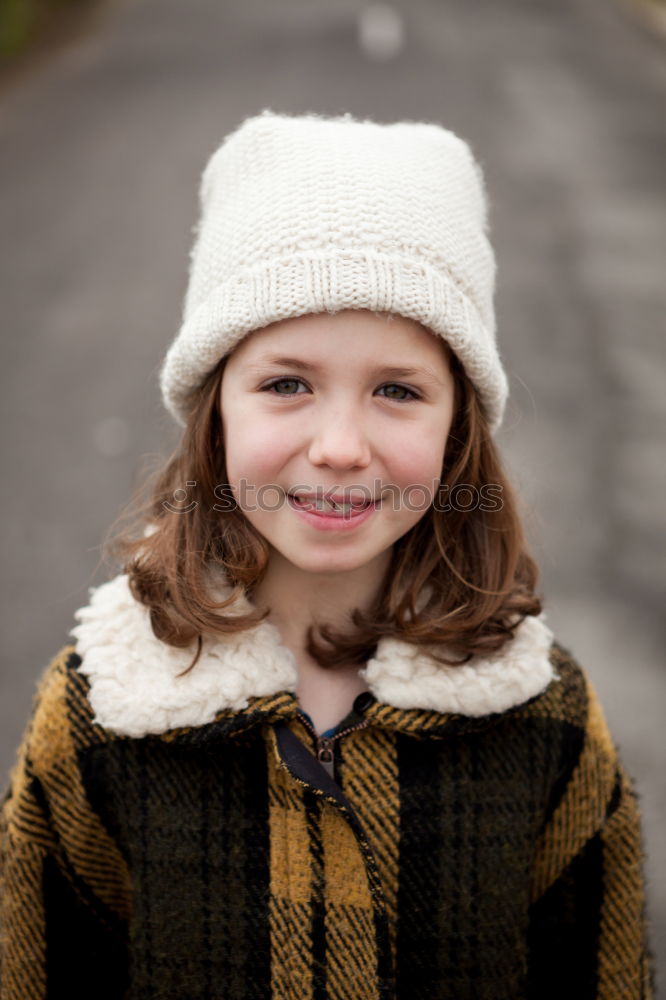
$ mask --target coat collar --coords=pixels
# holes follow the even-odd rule
[[[152,630],[149,611],[132,596],[127,575],[123,574],[91,590],[89,604],[74,613],[79,624],[71,630],[81,662],[78,670],[89,679],[88,699],[95,714],[93,722],[119,735],[139,737],[187,727],[199,727],[215,721],[221,712],[247,715],[253,699],[266,699],[285,713],[296,708],[297,667],[293,654],[283,643],[276,627],[266,622],[231,637],[205,636],[200,658],[191,673],[177,677],[191,662],[196,648],[176,649],[157,639]],[[360,672],[378,702],[393,709],[425,711],[477,718],[506,711],[539,695],[557,676],[549,656],[553,637],[542,616],[525,618],[511,639],[497,655],[474,658],[462,667],[444,667],[424,651],[393,637],[380,638],[375,655]],[[252,607],[246,597],[237,601],[239,612]]]

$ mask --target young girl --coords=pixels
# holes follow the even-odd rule
[[[544,618],[514,499],[492,436],[502,420],[508,385],[494,340],[494,269],[482,173],[465,141],[435,124],[279,115],[266,110],[228,136],[205,168],[183,323],[161,370],[165,406],[184,427],[181,444],[157,478],[139,529],[116,539],[124,572],[94,590],[66,645],[43,674],[2,812],[2,1000],[38,998],[230,1000],[318,998],[481,1000],[649,998],[654,988],[646,930],[642,838],[636,795],[586,673],[554,639]]]

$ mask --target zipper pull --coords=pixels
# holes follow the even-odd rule
[[[317,736],[317,758],[331,778],[335,780],[334,765],[334,740],[331,738]]]

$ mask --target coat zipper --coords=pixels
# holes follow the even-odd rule
[[[365,719],[355,725],[348,727],[342,731],[330,737],[323,737],[319,735],[304,715],[298,711],[297,716],[304,726],[313,736],[315,745],[315,755],[331,778],[335,781],[335,772],[334,745],[336,741],[354,731],[367,727],[369,720]]]
[[[341,812],[356,837],[366,869],[373,908],[377,946],[378,994],[383,1000],[395,1000],[395,988],[386,900],[375,855],[358,815],[339,784],[335,780],[333,769],[333,746],[335,741],[353,731],[370,726],[370,720],[364,718],[360,723],[348,727],[331,737],[319,737],[313,727],[300,711],[295,715],[311,734],[317,747],[317,758],[334,782],[333,787],[321,787],[322,776],[313,774],[312,753],[291,728],[287,721],[283,720],[276,725],[276,744],[282,764],[294,781]],[[323,761],[319,755],[320,747],[326,756]]]

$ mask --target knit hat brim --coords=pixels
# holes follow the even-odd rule
[[[293,253],[258,269],[235,275],[233,279],[218,285],[209,297],[188,317],[166,355],[160,374],[160,386],[168,410],[181,425],[185,425],[204,373],[208,374],[247,334],[277,321],[301,315],[304,309],[295,306],[294,288],[307,288],[308,313],[335,312],[346,309],[365,309],[395,313],[414,320],[442,337],[454,351],[477,390],[492,432],[500,426],[508,393],[507,378],[498,356],[494,334],[485,327],[473,301],[448,272],[430,267],[426,262],[363,250],[347,250],[342,253]]]

